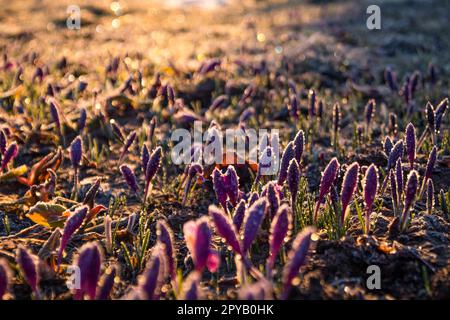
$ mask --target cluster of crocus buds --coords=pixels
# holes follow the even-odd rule
[[[225,211],[228,212],[227,202],[230,202],[233,207],[236,206],[240,196],[239,185],[239,178],[233,166],[230,165],[224,174],[220,172],[219,168],[215,168],[212,174],[212,178],[213,184],[217,199]]]

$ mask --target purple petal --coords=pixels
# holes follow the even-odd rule
[[[236,253],[242,255],[241,246],[240,242],[238,238],[238,234],[231,219],[220,209],[213,205],[209,205],[208,212],[212,219],[216,228],[217,232]]]
[[[247,214],[244,222],[243,239],[243,245],[242,250],[244,255],[247,253],[256,237],[256,236],[264,218],[266,211],[267,206],[267,202],[266,198],[261,198],[255,202],[248,210],[248,214]]]
[[[277,255],[286,238],[287,235],[292,226],[292,219],[291,217],[292,213],[288,205],[284,204],[279,209],[271,223],[269,243],[270,243],[269,260],[269,264],[270,268],[273,268]]]

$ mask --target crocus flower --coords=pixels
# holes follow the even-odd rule
[[[294,119],[298,119],[298,114],[299,106],[297,96],[294,94],[292,94],[290,98],[290,102],[288,106],[291,115]]]
[[[201,274],[199,272],[193,271],[188,275],[187,279],[183,282],[182,299],[185,300],[201,300],[203,296],[202,291],[200,287]]]
[[[239,240],[238,233],[230,217],[224,213],[221,209],[213,205],[209,205],[208,212],[212,219],[214,223],[216,229],[218,233],[226,242],[233,250],[236,254],[242,255],[241,245]]]
[[[317,221],[317,217],[320,205],[326,195],[330,190],[337,176],[339,169],[340,165],[337,158],[333,158],[329,163],[322,173],[322,176],[319,191],[319,196],[316,205],[314,215],[314,221]]]
[[[58,260],[57,265],[59,266],[61,261],[62,255],[64,250],[73,234],[79,229],[83,222],[88,212],[88,206],[84,205],[75,209],[75,210],[66,220],[60,244],[58,255]]]
[[[298,234],[293,242],[292,247],[288,255],[288,261],[285,266],[283,270],[282,280],[283,284],[283,291],[282,298],[285,299],[287,298],[291,289],[293,279],[298,275],[300,267],[304,264],[308,253],[311,241],[311,237],[315,230],[313,227],[308,227]]]
[[[441,124],[445,114],[448,107],[449,102],[448,98],[443,99],[436,108],[435,111],[435,132],[437,135],[440,131]]]
[[[96,296],[96,300],[105,300],[109,299],[112,290],[114,286],[115,280],[117,273],[117,267],[113,265],[108,268],[105,272],[100,281]]]
[[[17,156],[18,152],[18,145],[14,142],[9,145],[9,146],[6,150],[3,155],[1,166],[1,170],[0,171],[3,171],[12,160],[13,159]]]
[[[397,82],[396,75],[389,66],[385,71],[384,74],[384,78],[386,83],[391,90],[392,92],[397,91]]]
[[[214,99],[214,100],[208,109],[211,111],[213,111],[219,108],[225,107],[228,103],[228,99],[227,95],[221,95]]]
[[[120,127],[114,119],[110,120],[110,122],[113,134],[120,142],[125,143],[125,138],[121,128]]]
[[[237,204],[239,193],[239,178],[233,166],[229,165],[225,173],[222,178],[226,192],[227,192],[228,198],[233,206]]]
[[[9,286],[9,282],[11,278],[11,272],[9,267],[8,264],[5,259],[0,259],[0,300],[3,300],[3,298],[7,291]]]
[[[364,180],[364,201],[366,210],[365,215],[366,222],[365,229],[366,234],[368,234],[370,229],[370,216],[377,191],[378,187],[378,174],[376,166],[372,163],[367,170]]]
[[[148,140],[150,143],[151,145],[153,138],[157,123],[157,121],[156,117],[153,117],[150,121],[149,125],[148,136]]]
[[[299,130],[294,139],[294,150],[295,158],[298,164],[300,165],[301,161],[301,159],[304,149],[304,134],[303,130]]]
[[[396,114],[392,113],[389,113],[389,131],[395,136],[397,133],[398,127],[397,122],[397,118]]]
[[[318,103],[317,110],[317,115],[319,119],[322,119],[323,115],[324,108],[324,104],[322,100],[321,99]]]
[[[432,214],[432,212],[434,205],[434,185],[432,179],[428,179],[427,192],[427,204],[426,202],[427,210],[428,214]]]
[[[389,154],[388,163],[388,169],[390,169],[394,166],[398,159],[401,159],[403,156],[404,149],[403,140],[399,140],[394,146],[392,149],[391,153]]]
[[[249,198],[248,202],[249,206],[253,205],[259,198],[259,196],[257,192],[256,191],[252,193]]]
[[[146,174],[146,170],[150,156],[149,151],[146,144],[143,144],[142,150],[141,153],[141,163],[142,169],[144,173],[144,175]]]
[[[157,147],[151,154],[147,165],[145,177],[146,177],[146,183],[144,195],[144,201],[146,201],[148,195],[150,184],[161,164],[162,154],[162,149],[161,147]]]
[[[79,267],[81,279],[80,280],[80,288],[76,288],[74,296],[74,299],[78,300],[83,299],[84,295],[88,296],[90,300],[94,300],[96,296],[96,290],[98,281],[100,276],[100,272],[103,259],[102,253],[100,247],[95,243],[86,243],[81,247],[80,252],[77,258],[75,264]]]
[[[409,220],[410,214],[410,210],[414,203],[416,195],[418,188],[418,175],[416,171],[412,170],[409,174],[407,179],[405,193],[404,207],[402,215],[401,224],[403,230],[406,226]]]
[[[128,150],[133,143],[135,139],[137,134],[136,131],[133,130],[127,137],[123,146],[121,154],[119,158],[119,163],[122,161]]]
[[[266,198],[261,198],[255,202],[249,209],[244,221],[243,237],[242,250],[244,255],[247,253],[256,237],[256,236],[264,218],[266,211],[267,206],[267,202]]]
[[[410,165],[410,168],[413,169],[414,167],[414,162],[416,155],[416,143],[415,128],[413,124],[409,123],[406,128],[406,140],[405,138],[407,154]]]
[[[396,179],[395,172],[392,168],[390,171],[390,178],[389,176],[390,182],[390,188],[392,201],[394,210],[394,214],[397,215],[397,210],[399,203],[399,199],[397,189],[397,183]]]
[[[341,192],[341,196],[342,212],[340,222],[343,226],[346,216],[347,208],[355,192],[358,182],[359,169],[359,165],[357,162],[353,162],[347,169],[343,179],[342,187]]]
[[[139,188],[138,186],[136,177],[134,173],[131,168],[127,165],[124,164],[120,166],[120,170],[125,180],[125,181],[131,190],[136,194],[138,194],[138,190]]]
[[[402,163],[401,159],[398,159],[396,163],[395,172],[396,170],[396,174],[397,192],[400,202],[403,192],[403,172]]]
[[[223,182],[223,176],[219,169],[215,168],[212,173],[212,178],[214,190],[216,194],[217,199],[226,212],[228,212],[227,205],[227,198],[228,200],[227,190]]]
[[[144,299],[149,300],[155,300],[159,298],[161,286],[162,286],[164,278],[164,263],[165,265],[164,257],[159,247],[153,248],[151,256],[148,262],[145,270],[143,274],[138,281],[140,289]]]
[[[280,198],[278,193],[274,182],[270,181],[265,187],[262,196],[263,196],[267,197],[269,208],[270,217],[273,218],[278,210],[278,209],[280,205]]]
[[[292,159],[289,165],[287,178],[289,190],[291,194],[291,204],[294,211],[298,191],[299,187],[300,177],[300,169],[296,159]]]
[[[274,265],[277,255],[281,247],[285,241],[292,226],[292,213],[288,205],[284,204],[278,210],[271,224],[270,232],[269,245],[269,252],[268,269],[272,269]]]
[[[168,224],[163,220],[158,220],[157,225],[157,237],[158,241],[162,246],[163,251],[164,251],[168,266],[168,271],[173,280],[176,280],[176,258],[174,244],[174,239],[173,232]]]
[[[376,104],[374,99],[370,99],[366,105],[365,110],[365,115],[367,134],[373,117],[373,116],[375,112],[375,108]]]
[[[58,129],[58,131],[61,135],[61,119],[59,109],[54,102],[50,102],[50,113],[57,129]]]
[[[73,168],[76,170],[79,168],[81,161],[82,157],[83,149],[82,141],[80,136],[77,136],[72,142],[70,146],[70,157]]]
[[[0,154],[3,155],[4,155],[6,151],[7,139],[6,135],[4,131],[5,130],[0,130]]]
[[[27,250],[26,248],[21,245],[20,244],[16,252],[16,261],[19,267],[22,274],[34,293],[39,300],[39,295],[38,286],[39,282],[38,263],[38,258]]]
[[[239,118],[239,123],[244,123],[248,122],[248,120],[256,114],[256,112],[255,108],[251,107],[247,107],[242,113]]]
[[[427,163],[425,173],[422,184],[420,193],[420,197],[421,199],[425,190],[426,183],[431,176],[432,174],[437,157],[437,150],[436,146],[434,146],[430,153]]]
[[[245,217],[246,209],[246,205],[245,200],[242,199],[235,208],[233,218],[233,223],[235,226],[238,233],[239,233],[240,230]]]
[[[85,108],[81,108],[80,111],[80,115],[78,119],[77,125],[79,133],[81,133],[84,129],[86,125],[87,116],[87,112]]]
[[[309,100],[308,111],[310,119],[312,119],[313,118],[315,114],[316,100],[316,94],[314,90],[312,89],[310,90],[309,91]]]
[[[428,126],[432,133],[433,131],[434,133],[435,125],[435,116],[434,109],[431,103],[428,101],[425,109],[427,121]]]
[[[279,174],[277,183],[281,185],[283,184],[287,177],[287,173],[289,164],[291,160],[295,157],[294,149],[294,145],[292,141],[290,142],[289,142],[284,151],[282,156]]]
[[[183,198],[182,203],[184,206],[186,202],[190,191],[191,190],[192,182],[196,176],[201,176],[199,177],[204,178],[202,177],[204,170],[202,165],[198,163],[194,163],[190,164],[187,170],[187,181],[185,187],[184,195]]]
[[[206,266],[211,272],[215,272],[218,269],[220,260],[216,252],[210,249],[211,233],[207,217],[205,216],[195,221],[189,221],[184,224],[183,231],[186,245],[192,257],[196,271],[202,272]]]
[[[391,140],[389,136],[386,136],[383,146],[386,156],[389,156],[392,150],[393,146],[392,140]]]

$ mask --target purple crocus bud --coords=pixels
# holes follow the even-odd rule
[[[365,110],[365,114],[366,126],[369,127],[371,123],[371,121],[375,112],[375,109],[376,103],[374,99],[370,99],[366,105]]]
[[[58,254],[58,260],[57,265],[59,266],[61,261],[62,255],[64,250],[73,234],[79,229],[83,222],[88,212],[88,206],[84,205],[75,209],[75,211],[68,218],[65,223],[63,234],[61,238],[59,251]]]
[[[229,216],[224,213],[221,209],[213,205],[209,205],[208,212],[212,219],[218,233],[226,242],[233,250],[236,254],[242,255],[241,245],[239,239],[238,234],[232,221]]]
[[[433,133],[435,126],[435,116],[434,109],[431,103],[428,101],[426,105],[425,111],[426,113],[427,123],[429,128]]]
[[[403,193],[403,172],[402,163],[401,159],[398,159],[396,163],[395,172],[396,170],[396,174],[397,192],[400,200]]]
[[[434,146],[430,153],[427,163],[426,168],[420,193],[420,197],[421,199],[425,190],[426,184],[426,183],[431,176],[432,174],[437,157],[437,150],[436,146]]]
[[[413,170],[409,173],[409,174],[407,179],[405,191],[404,209],[403,210],[401,222],[402,229],[404,229],[406,226],[409,220],[410,214],[410,210],[415,200],[417,191],[418,189],[418,176],[417,171]]]
[[[251,107],[247,107],[242,113],[239,118],[239,123],[245,123],[252,117],[256,114],[256,112],[255,108]]]
[[[150,156],[149,151],[146,144],[144,144],[142,148],[141,156],[141,160],[142,170],[144,171],[144,175],[146,174],[146,170]]]
[[[217,254],[210,249],[211,236],[212,236],[207,217],[205,216],[195,221],[189,221],[184,224],[183,229],[184,236],[187,248],[191,254],[195,267],[195,271],[202,272],[206,266],[212,272],[218,269],[219,262]]]
[[[314,90],[312,89],[310,90],[309,91],[309,100],[308,111],[310,119],[312,119],[313,118],[315,114],[316,100],[316,94]]]
[[[296,159],[298,164],[300,165],[301,161],[301,159],[304,149],[304,134],[303,130],[299,130],[294,139],[294,147],[295,159]]]
[[[166,258],[168,266],[168,271],[173,280],[176,280],[176,258],[174,244],[174,239],[173,232],[167,223],[163,220],[158,220],[157,225],[157,236],[158,242],[162,244],[163,248]]]
[[[227,189],[224,184],[223,181],[223,176],[219,169],[215,167],[212,174],[212,178],[214,190],[216,194],[217,199],[226,212],[228,212],[227,205],[227,200],[228,196],[227,193]]]
[[[11,278],[11,272],[9,267],[8,264],[5,259],[0,259],[0,301],[4,299],[3,298],[7,291],[9,286],[9,282]]]
[[[317,110],[317,115],[319,118],[320,120],[323,116],[324,104],[322,100],[321,99],[318,103]]]
[[[185,300],[191,300],[189,301],[197,300],[201,300],[203,296],[200,286],[201,274],[198,272],[194,271],[189,274],[187,278],[183,283],[182,299]]]
[[[296,159],[292,159],[289,165],[287,178],[289,190],[291,194],[292,208],[295,208],[296,200],[299,187],[300,177],[300,169]]]
[[[50,113],[55,124],[59,131],[60,129],[61,131],[61,119],[59,110],[55,103],[52,100],[50,103]]]
[[[392,140],[391,140],[389,136],[386,136],[383,146],[386,156],[389,156],[392,150],[393,146]]]
[[[11,143],[4,153],[1,165],[1,169],[0,171],[3,171],[12,160],[17,156],[18,152],[18,145],[14,142],[12,143]]]
[[[276,189],[275,183],[271,181],[265,187],[262,195],[266,197],[267,197],[267,199],[269,204],[269,208],[270,218],[273,218],[278,210],[278,209],[280,205],[280,198]]]
[[[435,132],[437,133],[441,132],[440,131],[441,124],[445,114],[448,107],[449,102],[448,98],[443,99],[436,108],[435,111],[435,117],[434,115],[435,121]]]
[[[16,261],[24,278],[27,282],[31,288],[35,295],[39,297],[38,285],[39,283],[38,262],[38,258],[34,255],[29,252],[26,248],[21,245],[20,244],[16,252]]]
[[[250,195],[250,197],[248,201],[249,206],[253,205],[259,198],[259,196],[257,192],[256,191],[254,192]]]
[[[6,135],[4,131],[5,130],[0,130],[0,154],[3,155],[4,155],[6,151],[7,139]]]
[[[80,288],[75,290],[74,298],[77,300],[83,299],[84,295],[88,296],[90,300],[94,300],[96,296],[96,292],[97,284],[99,279],[102,262],[103,258],[100,247],[95,243],[87,243],[81,247],[80,252],[76,260],[75,264],[79,267],[81,279],[80,280]]]
[[[428,179],[427,192],[427,204],[426,202],[427,210],[428,214],[432,214],[432,212],[434,205],[434,185],[432,179]]]
[[[415,71],[411,77],[411,79],[409,85],[410,85],[409,90],[411,94],[411,97],[416,92],[419,81],[421,77],[421,73],[419,71]]]
[[[292,227],[292,213],[288,205],[283,204],[278,210],[273,220],[272,221],[270,230],[269,247],[270,247],[268,265],[269,269],[273,268],[277,255],[281,247],[286,240],[288,233]]]
[[[149,187],[151,182],[158,170],[161,164],[162,156],[162,149],[161,147],[157,147],[152,153],[150,156],[149,161],[148,161],[145,175],[146,179],[146,184],[144,200],[148,199],[147,198]]]
[[[333,128],[335,135],[338,133],[340,125],[340,121],[341,115],[340,107],[339,103],[335,103],[333,107]]]
[[[165,262],[162,254],[160,248],[156,247],[152,249],[152,253],[142,277],[139,280],[139,287],[143,295],[146,300],[155,300],[159,298],[160,292],[161,287],[163,283],[164,273],[163,271]]]
[[[77,124],[78,130],[81,133],[84,129],[86,125],[87,116],[87,112],[85,108],[81,108],[80,111],[80,116],[79,116]]]
[[[121,128],[113,118],[112,120],[111,118],[110,123],[112,130],[113,134],[120,142],[124,143],[125,139],[125,137]]]
[[[72,142],[70,146],[70,157],[72,165],[75,170],[79,168],[81,162],[83,150],[83,146],[81,137],[77,136]]]
[[[341,194],[342,212],[340,222],[342,226],[344,223],[347,212],[347,208],[355,192],[358,182],[359,169],[359,165],[356,161],[348,167],[344,176],[342,185]]]
[[[317,221],[317,217],[320,205],[322,202],[326,194],[328,193],[336,178],[339,170],[340,164],[335,156],[329,163],[322,173],[322,176],[319,191],[319,196],[316,205],[314,215],[314,221]]]
[[[388,164],[388,169],[390,169],[394,166],[398,159],[400,159],[403,157],[404,149],[403,140],[399,140],[394,146],[390,154],[389,153]]]
[[[157,123],[157,121],[156,117],[152,117],[151,121],[150,119],[148,134],[148,140],[151,142],[153,138]]]
[[[389,66],[385,71],[384,76],[385,81],[388,86],[391,90],[392,91],[397,91],[397,82],[396,75]]]
[[[228,166],[227,170],[223,176],[223,181],[226,192],[230,201],[233,206],[236,206],[238,200],[239,194],[239,178],[236,172],[234,167],[232,165]]]
[[[121,162],[126,154],[128,150],[133,143],[136,137],[136,131],[133,130],[127,137],[124,144],[121,154],[119,158],[119,162]]]
[[[219,108],[223,108],[229,103],[227,95],[221,95],[214,99],[214,100],[208,109],[211,111],[213,111]]]
[[[413,169],[414,167],[414,162],[416,155],[416,141],[415,128],[413,124],[409,123],[406,128],[406,140],[405,138],[407,154],[410,165],[410,168]]]
[[[298,103],[297,96],[293,94],[290,98],[289,109],[291,115],[294,119],[298,119],[298,113],[299,107]]]
[[[117,273],[117,267],[113,265],[108,268],[105,272],[100,281],[96,296],[96,300],[108,300],[111,294],[111,292],[114,286],[115,280]]]
[[[397,214],[397,210],[399,202],[399,199],[397,189],[397,183],[396,179],[395,172],[392,168],[390,171],[390,186],[392,201],[395,215]]]
[[[376,166],[372,163],[367,170],[365,176],[363,183],[364,187],[364,200],[366,211],[366,222],[365,231],[367,235],[369,233],[370,225],[370,216],[377,191],[378,187],[378,174]]]
[[[248,213],[245,218],[244,223],[242,250],[244,255],[247,253],[256,237],[256,236],[264,218],[266,211],[267,206],[267,202],[266,198],[260,198],[248,209]]]
[[[86,204],[91,210],[94,206],[95,202],[95,198],[97,194],[101,184],[101,180],[99,177],[92,185],[86,193],[84,198],[83,200],[83,204]],[[50,176],[56,175],[54,172],[50,174],[52,175]]]
[[[240,230],[245,217],[246,209],[246,205],[245,200],[242,199],[238,204],[235,209],[233,219],[233,224],[234,224],[237,231],[239,233]]]
[[[124,164],[120,166],[120,170],[127,184],[132,191],[136,194],[138,193],[139,186],[138,188],[138,186],[136,177],[134,173],[131,168],[127,165]]]
[[[285,300],[288,296],[292,286],[292,282],[299,272],[300,267],[305,263],[306,259],[309,249],[312,235],[315,231],[315,229],[311,227],[308,227],[298,234],[293,242],[292,247],[288,255],[288,261],[285,266],[283,270],[282,280],[283,284],[283,294],[282,296]]]
[[[398,127],[397,122],[397,118],[396,114],[392,113],[389,113],[389,131],[395,136],[397,133]]]
[[[291,142],[289,142],[284,151],[282,156],[281,161],[280,169],[277,184],[282,185],[285,181],[287,177],[287,173],[289,164],[291,160],[295,157],[294,148],[294,144],[291,140]]]

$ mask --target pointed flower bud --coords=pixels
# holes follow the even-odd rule
[[[226,192],[228,196],[228,198],[233,206],[236,206],[238,200],[239,194],[239,178],[234,167],[230,165],[225,173],[222,178]]]
[[[161,147],[157,147],[151,154],[147,165],[145,177],[146,177],[146,184],[145,193],[144,199],[148,199],[147,198],[149,187],[151,182],[158,170],[161,164],[162,156],[162,149]]]
[[[340,221],[342,226],[344,224],[347,208],[352,198],[354,193],[355,193],[358,182],[359,169],[359,165],[356,161],[348,167],[343,179],[341,194],[342,212]]]
[[[434,109],[431,103],[428,101],[425,108],[427,121],[428,126],[431,131],[434,132],[435,126],[435,116]]]
[[[398,159],[400,159],[403,157],[404,149],[403,140],[399,140],[394,146],[392,149],[391,153],[389,154],[388,163],[388,169],[390,169],[394,166]]]
[[[406,140],[405,138],[407,154],[410,165],[410,168],[413,169],[414,167],[414,162],[416,155],[416,141],[415,128],[413,124],[409,123],[406,128]]]
[[[271,270],[275,263],[277,255],[281,247],[285,241],[292,226],[292,213],[288,205],[284,204],[278,210],[271,224],[270,232],[269,245],[269,254],[268,266]]]
[[[73,168],[75,169],[79,168],[81,162],[83,151],[83,146],[82,141],[80,136],[77,136],[72,142],[70,146],[70,157]]]
[[[409,174],[407,179],[405,193],[404,207],[402,215],[401,224],[403,230],[406,226],[409,220],[410,216],[410,210],[412,207],[415,201],[416,195],[418,188],[418,175],[417,171],[413,170],[409,173]]]
[[[87,295],[90,300],[94,300],[96,296],[96,292],[97,284],[99,279],[101,267],[103,259],[102,253],[100,248],[97,243],[86,243],[81,247],[80,252],[77,258],[75,264],[79,267],[81,279],[80,280],[80,287],[75,290],[74,298],[77,300],[83,299],[84,295]]]
[[[435,132],[439,134],[441,126],[442,122],[442,118],[443,119],[449,104],[449,99],[447,98],[443,99],[436,108],[435,111]]]
[[[428,179],[427,192],[427,204],[426,202],[427,210],[428,214],[432,214],[433,209],[434,205],[434,185],[432,179]]]
[[[122,161],[128,150],[133,143],[135,139],[137,134],[136,131],[133,130],[127,137],[123,146],[121,154],[119,158],[119,163]]]
[[[340,164],[335,156],[329,163],[322,173],[322,176],[319,191],[319,196],[316,205],[314,215],[314,221],[317,221],[317,216],[319,209],[321,203],[326,195],[330,190],[337,176],[339,170]]]
[[[227,190],[223,182],[223,176],[219,169],[216,167],[213,171],[212,176],[213,185],[216,196],[218,201],[226,212],[228,212],[227,205],[227,198],[228,200]]]
[[[297,134],[294,139],[294,147],[295,159],[296,159],[298,164],[302,163],[301,162],[301,158],[304,151],[304,134],[303,130],[299,130]]]
[[[146,170],[150,156],[149,151],[146,144],[144,144],[142,148],[141,155],[141,162],[142,170],[144,171],[144,175],[146,175]]]
[[[371,123],[371,121],[375,112],[376,103],[374,99],[370,99],[366,105],[365,110],[365,115],[366,125],[369,127]]]
[[[283,270],[282,280],[283,284],[283,297],[285,300],[288,296],[292,286],[292,282],[299,272],[300,267],[305,263],[311,242],[311,237],[315,230],[313,227],[308,227],[298,234],[292,244],[292,248],[288,255],[288,261],[285,266]]]
[[[235,226],[236,230],[238,233],[238,235],[242,225],[242,223],[243,223],[246,211],[246,205],[245,200],[242,199],[236,207],[234,213],[233,219],[233,223]]]
[[[403,193],[403,172],[402,163],[401,159],[397,159],[395,170],[396,174],[397,192],[400,201]]]
[[[285,181],[287,177],[287,173],[289,164],[291,160],[295,157],[294,149],[294,145],[292,141],[286,146],[282,156],[279,174],[277,184],[282,185]]]
[[[6,150],[3,155],[1,166],[1,170],[0,171],[3,171],[13,159],[17,156],[18,152],[19,149],[17,144],[14,141],[13,143],[9,145],[9,146]]]
[[[143,298],[147,300],[155,300],[159,298],[161,287],[163,283],[164,273],[164,258],[159,247],[154,247],[152,253],[142,277],[139,280],[139,287],[143,295]]]
[[[278,209],[280,205],[280,198],[274,182],[270,181],[265,187],[263,192],[262,195],[263,196],[267,197],[269,208],[270,217],[273,218],[278,210]]]
[[[16,261],[24,278],[31,288],[35,295],[39,296],[38,287],[39,282],[38,263],[38,258],[27,250],[26,248],[20,245],[16,252]]]
[[[136,177],[134,173],[131,168],[127,165],[124,164],[120,166],[120,170],[127,184],[132,191],[137,194],[138,192],[139,187],[138,186]]]
[[[378,187],[378,174],[376,166],[372,163],[367,170],[363,183],[364,187],[364,200],[366,211],[366,225],[365,229],[367,234],[369,233],[370,225],[370,216],[377,191]]]
[[[389,136],[386,136],[383,147],[384,147],[384,151],[387,157],[388,156],[389,156],[392,150],[393,146],[392,140],[391,140]]]
[[[117,273],[117,267],[113,265],[108,268],[100,281],[99,287],[97,291],[96,300],[108,300],[111,294],[111,292],[114,286],[115,280]]]
[[[212,219],[218,233],[226,242],[233,250],[236,253],[242,255],[241,245],[239,239],[238,234],[232,221],[229,216],[224,213],[221,209],[213,205],[209,205],[208,212]]]
[[[5,134],[4,130],[0,130],[0,154],[3,155],[5,154],[6,150],[7,141],[6,132]]]
[[[158,220],[157,225],[157,236],[158,242],[163,245],[163,250],[165,254],[168,266],[168,271],[173,280],[176,280],[176,258],[174,244],[174,239],[173,232],[165,220]]]
[[[261,225],[265,215],[267,206],[267,202],[266,198],[260,198],[248,209],[248,213],[245,218],[244,223],[243,237],[242,250],[244,256],[248,252],[252,244],[256,237]]]
[[[297,159],[292,159],[290,162],[288,170],[288,174],[287,178],[289,190],[291,194],[292,202],[292,207],[295,208],[295,206],[297,195],[299,189],[300,177],[300,171],[299,166],[296,160]]]

